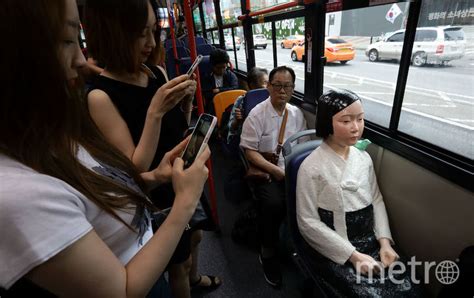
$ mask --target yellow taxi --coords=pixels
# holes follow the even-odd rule
[[[290,49],[297,45],[298,45],[304,42],[304,36],[302,35],[290,35],[283,39],[281,43],[281,48],[283,49],[287,48]]]
[[[353,60],[355,56],[355,52],[352,43],[346,41],[340,38],[334,37],[327,37],[325,40],[325,56],[327,62],[333,62],[338,61],[342,64],[346,64],[348,61]],[[304,53],[304,43],[294,46],[291,51],[291,59],[294,61],[302,61]]]

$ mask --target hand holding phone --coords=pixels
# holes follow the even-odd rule
[[[192,135],[182,155],[182,158],[184,162],[184,168],[187,168],[192,165],[197,156],[203,151],[214,128],[217,122],[217,118],[211,115],[207,114],[201,114],[195,127],[192,133]]]
[[[202,55],[198,55],[193,63],[187,72],[187,75],[190,76],[192,75],[201,61],[202,61],[203,57]]]

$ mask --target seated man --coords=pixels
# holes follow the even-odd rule
[[[259,202],[258,211],[258,226],[261,242],[260,262],[262,263],[265,278],[270,285],[279,286],[282,279],[277,256],[277,249],[279,237],[279,228],[285,214],[285,179],[284,163],[280,147],[289,136],[306,129],[306,123],[303,113],[296,107],[287,103],[291,98],[295,84],[295,72],[290,68],[283,65],[270,71],[268,88],[270,97],[258,105],[250,112],[243,125],[240,145],[245,151],[246,157],[250,163],[271,175],[271,180],[255,184],[255,194]],[[273,157],[268,160],[264,157],[270,155],[267,153],[273,153]],[[279,136],[282,130],[282,137]]]
[[[226,51],[220,49],[216,49],[211,53],[209,58],[211,66],[212,72],[206,76],[201,80],[203,93],[205,100],[206,110],[212,114],[214,110],[213,103],[213,99],[216,94],[225,91],[236,89],[238,88],[238,80],[235,74],[231,70],[227,69],[227,66],[230,60],[230,59]]]
[[[242,128],[243,121],[242,106],[245,95],[242,95],[237,98],[233,106],[230,116],[228,124],[227,144],[231,145],[236,142],[240,142],[240,136]],[[247,77],[247,83],[250,90],[262,88],[266,88],[268,83],[268,73],[266,69],[262,68],[254,67],[248,72]]]

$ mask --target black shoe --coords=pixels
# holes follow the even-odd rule
[[[281,285],[282,281],[282,277],[279,264],[277,257],[265,258],[260,254],[259,256],[259,260],[262,265],[264,273],[264,276],[266,280],[270,285],[274,287],[278,287]]]

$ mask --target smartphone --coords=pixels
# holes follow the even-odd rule
[[[202,55],[198,55],[193,63],[187,72],[188,77],[189,76],[192,75],[201,61],[202,61],[203,57]]]
[[[211,115],[202,113],[199,118],[195,127],[192,133],[192,135],[182,155],[182,158],[184,162],[184,168],[187,168],[192,165],[197,156],[203,151],[214,128],[217,122],[217,118]]]

